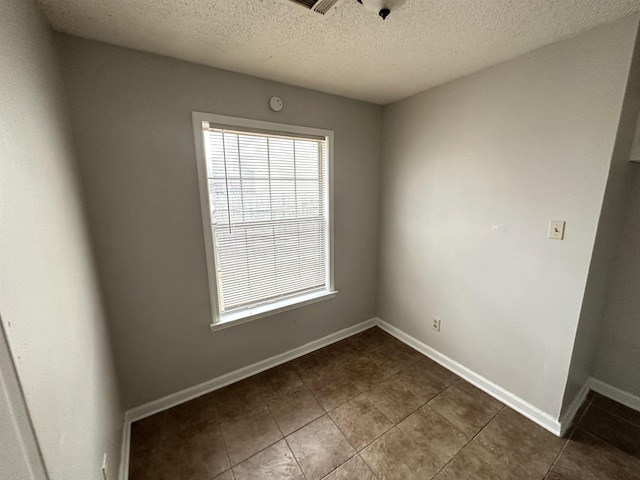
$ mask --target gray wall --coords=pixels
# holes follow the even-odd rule
[[[49,476],[53,480],[76,480],[101,479],[102,452],[108,452],[113,480],[119,461],[123,413],[120,405],[102,306],[81,205],[82,197],[74,169],[74,157],[63,88],[57,65],[52,35],[32,1],[6,0],[0,3],[0,181],[0,310],[4,329]]]
[[[24,398],[4,330],[4,326],[0,322],[0,446],[0,477],[4,480],[46,480],[46,475]]]
[[[635,16],[591,31],[391,105],[384,108],[378,310],[382,318],[551,415],[559,416],[576,331],[628,76],[638,20]],[[565,241],[546,239],[549,219],[567,220]],[[442,318],[442,332],[436,333],[430,326],[432,314]]]
[[[77,144],[90,219],[109,316],[112,325],[118,368],[127,407],[137,406],[303,344],[372,317],[375,313],[378,185],[382,107],[78,38],[60,35],[59,44]],[[335,276],[338,293],[337,298],[212,333],[207,329],[211,320],[191,118],[193,110],[335,130]],[[268,109],[268,99],[275,94],[283,98],[285,108],[279,115]]]
[[[603,329],[603,321],[608,297],[625,214],[633,181],[633,166],[629,159],[640,103],[640,49],[636,49],[632,61],[615,143],[592,257],[575,339],[563,405],[563,409],[569,408],[593,372]]]
[[[633,174],[633,189],[631,193],[621,240],[618,250],[613,279],[607,305],[602,334],[602,339],[594,372],[594,377],[610,385],[640,397],[640,371],[638,364],[640,357],[640,296],[638,291],[640,284],[640,164],[632,164]]]

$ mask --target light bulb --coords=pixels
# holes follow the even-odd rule
[[[384,19],[391,13],[401,6],[407,0],[358,0],[366,9],[381,16]]]

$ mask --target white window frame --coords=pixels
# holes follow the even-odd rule
[[[335,297],[337,293],[334,281],[334,220],[333,201],[334,191],[333,176],[334,132],[330,130],[249,119],[194,111],[192,117],[196,152],[197,168],[202,217],[212,319],[210,327],[213,331],[240,324]],[[215,256],[210,203],[205,149],[204,145],[203,122],[233,129],[252,131],[259,131],[276,134],[294,134],[300,136],[325,137],[327,145],[327,167],[328,173],[326,214],[328,218],[327,266],[327,289],[284,299],[252,308],[220,315],[218,295],[216,254]]]

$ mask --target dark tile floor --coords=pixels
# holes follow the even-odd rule
[[[561,440],[376,327],[362,333],[255,376],[133,424],[131,435],[130,480],[314,480],[513,479],[586,480],[591,479],[640,480],[640,414],[596,394],[590,395],[568,437]]]

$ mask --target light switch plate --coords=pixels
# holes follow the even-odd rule
[[[559,220],[552,220],[549,222],[548,239],[554,239],[563,240],[564,236],[565,225],[565,221]]]

